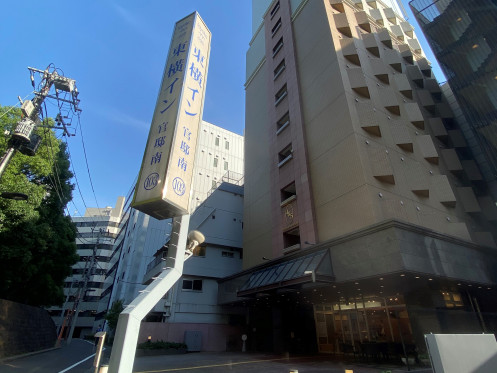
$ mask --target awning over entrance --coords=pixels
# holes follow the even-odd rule
[[[237,296],[245,296],[278,288],[291,287],[311,282],[324,282],[328,283],[332,282],[334,278],[329,251],[328,248],[286,261],[281,262],[254,272],[239,290]]]

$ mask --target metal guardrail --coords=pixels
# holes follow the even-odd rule
[[[233,171],[227,171],[223,176],[220,181],[217,182],[207,193],[207,197],[208,197],[224,182],[240,186],[244,186],[244,175]]]

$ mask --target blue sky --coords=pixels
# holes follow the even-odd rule
[[[113,0],[68,1],[54,0],[50,2],[26,0],[21,2],[10,1],[3,5],[0,26],[1,49],[0,90],[0,105],[16,105],[18,96],[24,97],[32,91],[27,66],[44,69],[51,63],[63,70],[66,76],[76,80],[81,100],[81,130],[68,140],[71,156],[81,192],[76,188],[73,194],[73,201],[68,207],[71,214],[83,214],[86,207],[114,206],[117,197],[128,193],[139,170],[172,33],[175,22],[197,10],[213,34],[203,119],[239,134],[243,134],[245,109],[244,108],[245,56],[251,36],[251,0],[153,0],[141,1]],[[83,151],[83,140],[96,199],[93,193]],[[53,117],[57,112],[53,103],[47,103],[48,114]],[[445,80],[438,71],[439,80]],[[76,120],[71,127],[76,128]]]
[[[212,42],[203,119],[239,134],[243,133],[244,115],[245,54],[251,37],[251,2],[234,0],[200,0],[178,1],[164,0],[134,1],[29,1],[4,3],[0,26],[0,34],[2,47],[0,77],[0,105],[16,105],[18,96],[24,97],[32,91],[27,66],[44,69],[51,63],[63,70],[66,76],[75,79],[80,94],[81,124],[89,168],[96,196],[95,202],[83,153],[82,138],[79,132],[68,140],[74,169],[87,207],[114,205],[118,196],[127,194],[139,170],[172,33],[175,22],[197,10],[212,32]],[[68,207],[71,214],[77,209],[81,215],[86,210],[77,188],[73,193],[74,200]],[[48,115],[56,116],[56,107],[47,103]]]

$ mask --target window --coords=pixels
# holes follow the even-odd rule
[[[224,170],[228,170],[228,162],[226,161],[224,161]]]
[[[282,23],[281,18],[279,19],[278,20],[275,25],[272,29],[272,37],[274,37],[274,36],[281,27]]]
[[[275,106],[279,105],[279,104],[287,95],[287,88],[286,84],[276,93],[275,98]]]
[[[202,280],[192,280],[184,279],[182,284],[182,288],[183,290],[194,291],[202,291]]]
[[[295,182],[294,182],[284,188],[280,190],[281,198],[281,205],[283,205],[290,202],[295,199],[296,199],[296,191]]]
[[[234,258],[234,253],[232,252],[222,251],[222,257]]]
[[[283,46],[283,38],[280,38],[273,49],[273,59],[281,49]]]
[[[215,157],[213,161],[213,163],[214,161],[213,166],[216,167],[218,166],[218,158]]]
[[[274,16],[278,11],[280,7],[280,3],[278,1],[271,11],[270,15],[272,20]]]
[[[273,80],[275,80],[284,70],[286,66],[285,64],[285,60],[283,59],[280,63],[274,70],[274,75]]]
[[[293,155],[292,144],[289,144],[289,145],[279,152],[278,156],[279,160],[278,167],[281,167],[293,158]]]
[[[445,306],[448,308],[463,307],[464,303],[460,294],[461,293],[453,292],[447,292],[443,291],[442,294],[443,298],[445,302]]]
[[[215,141],[215,145],[218,146],[219,146],[219,137],[216,137]]]
[[[193,256],[200,257],[205,257],[206,255],[206,247],[204,246],[197,246],[193,251]]]
[[[290,123],[289,118],[289,112],[287,112],[278,120],[276,124],[277,126],[277,130],[276,134],[278,135],[280,133],[286,128],[288,127]]]
[[[228,150],[229,150],[229,142],[227,141],[225,141],[225,149]]]
[[[300,236],[299,227],[297,227],[289,231],[283,233],[284,249],[284,254],[286,254],[292,251],[300,248]]]

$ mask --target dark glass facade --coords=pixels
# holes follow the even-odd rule
[[[461,126],[472,155],[477,162],[486,183],[480,185],[480,193],[490,193],[497,202],[497,2],[490,0],[413,0],[409,4],[431,47],[444,73],[462,111],[467,123]],[[468,156],[461,150],[458,155],[463,161]]]

